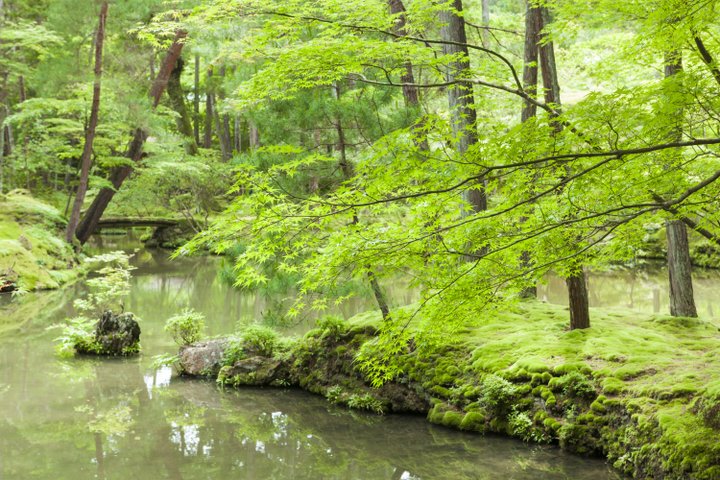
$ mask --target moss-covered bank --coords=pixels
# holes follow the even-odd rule
[[[413,340],[397,357],[402,372],[380,389],[373,389],[354,361],[360,348],[375,338],[380,319],[374,314],[359,315],[348,323],[328,322],[294,343],[267,340],[261,348],[256,334],[210,342],[214,357],[205,363],[187,360],[202,355],[203,346],[183,348],[180,364],[191,374],[214,375],[223,385],[294,385],[325,396],[332,402],[379,412],[422,412],[431,422],[474,432],[498,432],[534,442],[558,443],[562,449],[584,455],[603,455],[617,469],[636,478],[673,479],[720,479],[720,333],[716,325],[702,321],[613,311],[594,311],[594,328],[567,332],[567,310],[561,307],[530,301],[503,313],[479,319],[455,336],[456,341],[426,352],[415,349]]]
[[[4,195],[0,195],[0,280],[5,279],[17,284],[19,288],[26,290],[36,290],[56,288],[78,276],[83,271],[77,267],[78,263],[71,246],[62,239],[66,222],[55,208],[36,199],[23,190],[16,190]]]

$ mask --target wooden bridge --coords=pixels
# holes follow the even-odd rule
[[[176,226],[180,224],[181,220],[169,218],[135,217],[106,217],[108,218],[103,218],[99,221],[95,231],[99,231],[105,229],[123,229],[137,227],[142,227],[167,228]]]

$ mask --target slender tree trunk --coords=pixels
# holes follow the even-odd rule
[[[30,191],[30,178],[28,160],[28,142],[27,133],[24,128],[22,131],[22,142],[23,148],[22,150],[24,162],[25,180],[25,188]],[[27,100],[27,96],[24,76],[20,75],[18,79],[19,95],[19,101],[21,104]]]
[[[81,169],[79,182],[72,210],[66,232],[65,238],[68,243],[72,243],[79,220],[82,207],[86,195],[91,164],[94,139],[99,118],[102,74],[102,58],[108,8],[108,2],[104,1],[101,5],[96,41],[93,96],[89,123],[86,133],[85,143],[81,159]]]
[[[455,85],[447,88],[449,108],[451,112],[451,118],[456,150],[460,156],[464,156],[470,147],[478,143],[478,136],[476,128],[477,117],[474,105],[474,95],[472,83],[465,81],[458,81]],[[440,14],[443,25],[441,29],[441,37],[444,41],[452,43],[443,45],[443,50],[446,55],[461,55],[458,59],[448,65],[446,76],[448,82],[453,82],[464,75],[470,69],[470,65],[466,34],[465,23],[461,15],[463,11],[462,0],[454,0],[451,5],[455,11],[444,11]],[[484,182],[480,181],[474,187],[464,192],[464,200],[468,204],[469,210],[464,209],[463,215],[470,215],[487,209],[487,203]]]
[[[216,107],[214,112],[215,116],[216,131],[221,148],[221,153],[223,161],[226,162],[232,158],[232,138],[230,134],[230,129],[229,114],[223,113],[221,117],[218,110]],[[223,84],[221,83],[217,89],[217,97],[223,102],[225,98]],[[219,74],[221,81],[223,83],[226,71],[225,66],[221,66]]]
[[[240,115],[235,115],[234,120],[234,133],[233,150],[239,154],[242,150],[242,121]]]
[[[196,54],[194,58],[194,78],[193,101],[193,111],[194,115],[193,122],[193,131],[196,145],[200,145],[200,91],[199,87],[200,75],[200,57]]]
[[[541,14],[539,8],[529,1],[526,1],[525,35],[524,50],[523,81],[523,87],[524,91],[533,97],[537,96],[538,70],[538,48],[540,37]],[[535,117],[537,113],[537,109],[535,105],[527,101],[523,101],[521,113],[521,120],[523,123]],[[524,288],[520,294],[522,298],[537,298],[537,286],[534,285]],[[524,268],[529,268],[532,263],[531,253],[525,250],[521,255],[521,263]],[[527,221],[523,217],[522,222]]]
[[[185,94],[182,87],[181,80],[184,64],[182,57],[179,57],[172,71],[167,84],[167,92],[174,110],[179,114],[176,119],[176,123],[178,130],[183,137],[184,146],[186,153],[193,156],[198,154],[198,147],[195,140],[192,122],[186,104]]]
[[[404,72],[401,76],[402,89],[406,107],[420,111],[419,92],[418,87],[414,86],[415,80],[412,63],[408,60],[404,66]],[[406,23],[406,10],[401,0],[388,0],[391,13],[398,16],[394,24],[394,33],[400,36],[407,36]],[[425,122],[424,118],[420,118],[413,127],[415,135],[415,143],[422,152],[429,151],[429,145],[426,136],[423,132]]]
[[[340,157],[339,165],[343,174],[343,177],[345,181],[352,179],[354,175],[354,166],[349,161],[347,157],[345,135],[341,119],[338,116],[335,120],[335,126],[338,140],[337,147]],[[384,320],[388,320],[390,313],[388,303],[378,281],[374,271],[370,265],[367,265],[367,277],[375,298]],[[340,100],[341,90],[339,85],[335,83],[333,90],[336,100]],[[360,222],[357,214],[353,214],[353,224],[356,225]]]
[[[257,149],[260,145],[260,133],[258,128],[254,121],[249,121],[249,148],[251,151]]]
[[[488,28],[490,24],[490,9],[489,0],[482,0],[482,23],[483,27],[485,27],[482,31],[482,43],[485,48],[489,48],[490,43],[489,38],[489,30]]]
[[[570,319],[570,329],[590,328],[589,301],[585,273],[581,265],[577,265],[574,273],[565,279],[569,297]],[[561,105],[559,81],[555,59],[553,41],[543,41],[540,46],[539,53],[544,89],[544,98],[546,103],[555,105],[555,110],[560,111]],[[550,16],[547,7],[540,7],[541,31],[550,23]],[[563,128],[561,122],[554,122],[555,131],[559,133]]]
[[[214,112],[214,98],[212,86],[213,67],[211,65],[208,69],[206,79],[206,102],[205,115],[204,148],[208,149],[212,147],[212,136]]]
[[[126,165],[112,169],[110,176],[110,180],[114,188],[102,188],[95,198],[77,227],[76,235],[81,244],[84,244],[95,230],[100,219],[118,189],[133,170],[131,166]],[[154,108],[158,105],[169,80],[170,75],[183,49],[187,32],[181,30],[177,32],[173,43],[167,53],[157,77],[150,91],[150,95]],[[132,163],[138,163],[142,157],[144,144],[148,134],[143,128],[137,128],[134,133],[133,138],[126,153],[126,157],[132,160]]]
[[[697,317],[692,281],[692,269],[686,224],[681,220],[671,220],[666,222],[667,256],[670,290],[670,312],[672,316]],[[665,64],[665,77],[669,78],[682,72],[682,57],[680,52],[676,51],[666,55]],[[680,124],[683,114],[681,109],[677,113],[678,125],[673,134],[675,140],[680,140],[682,133]]]
[[[213,109],[214,118],[214,122],[216,129],[216,134],[218,138],[219,143],[221,152],[221,157],[223,162],[229,161],[232,157],[232,153],[229,148],[230,141],[227,137],[227,131],[225,128],[225,121],[224,123],[225,115],[222,119],[218,112],[217,108]]]
[[[8,113],[7,109],[4,105],[0,105],[0,194],[2,194],[4,190],[4,186],[5,154],[4,156],[5,148],[5,125],[4,123]]]
[[[540,38],[540,28],[541,22],[540,9],[530,1],[526,1],[527,5],[525,21],[524,62],[523,69],[523,87],[526,93],[534,97],[537,95],[538,71],[538,46]],[[524,122],[536,116],[537,110],[536,105],[524,100],[521,115],[521,121]]]

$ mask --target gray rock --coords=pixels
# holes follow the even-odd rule
[[[217,376],[222,366],[222,362],[225,350],[228,344],[227,339],[217,339],[213,340],[203,341],[181,347],[179,353],[180,360],[179,361],[180,369],[183,374],[194,376]]]

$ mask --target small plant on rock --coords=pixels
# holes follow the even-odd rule
[[[255,351],[258,355],[269,357],[273,356],[274,351],[278,345],[279,341],[278,333],[273,329],[269,327],[258,325],[251,325],[242,332],[243,343],[246,349]]]
[[[184,309],[181,313],[171,317],[166,321],[164,329],[166,332],[170,333],[176,343],[180,346],[189,345],[198,341],[202,338],[203,333],[205,326],[204,315],[191,309]]]

